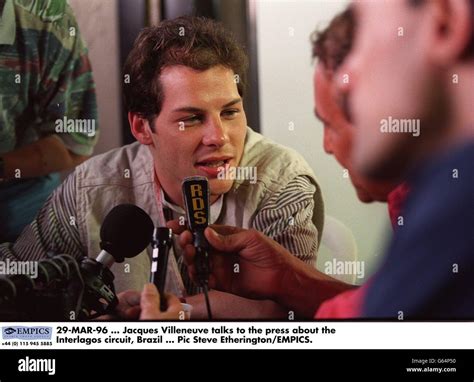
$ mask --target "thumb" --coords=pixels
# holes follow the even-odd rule
[[[250,231],[243,230],[239,232],[233,234],[227,235],[221,235],[211,228],[209,226],[205,231],[205,235],[210,245],[215,249],[224,252],[238,252],[245,248],[249,246],[252,235]]]
[[[141,303],[140,301],[141,308],[141,312],[140,319],[157,319],[160,314],[160,297],[157,289],[154,284],[149,283],[145,285],[141,294]]]

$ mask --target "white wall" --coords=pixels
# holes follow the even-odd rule
[[[326,154],[322,147],[322,124],[313,116],[313,93],[312,84],[313,66],[311,62],[311,45],[308,38],[315,27],[324,27],[336,13],[343,9],[348,1],[257,1],[257,37],[258,47],[261,125],[263,134],[278,142],[296,149],[303,155],[314,170],[322,188],[326,206],[326,213],[343,222],[352,232],[356,240],[359,259],[365,261],[365,279],[369,275],[383,251],[386,234],[390,232],[386,205],[380,203],[364,204],[359,201],[349,179],[343,177],[343,170],[333,157]],[[322,247],[317,266],[322,270],[324,262],[330,258],[326,248]],[[357,283],[364,281],[358,278]],[[294,131],[289,130],[294,125]]]
[[[120,82],[119,43],[118,20],[118,0],[69,0],[79,26],[81,34],[89,49],[89,57],[92,66],[94,79],[96,84],[100,134],[98,143],[94,150],[94,155],[99,154],[121,145],[121,125],[120,102],[121,93]]]

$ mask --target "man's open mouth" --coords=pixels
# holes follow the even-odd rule
[[[196,162],[196,166],[200,166],[214,168],[224,167],[230,162],[231,158],[226,158],[228,159],[219,159],[213,160],[211,159],[198,162]]]

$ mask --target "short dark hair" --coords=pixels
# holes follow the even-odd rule
[[[237,86],[239,94],[243,97],[246,83],[246,73],[248,66],[248,59],[243,49],[230,32],[226,30],[222,24],[208,18],[187,16],[163,21],[157,26],[145,28],[136,39],[124,66],[124,76],[129,76],[128,81],[124,81],[124,99],[128,111],[136,113],[150,120],[161,112],[164,97],[160,77],[163,68],[176,65],[183,65],[196,70],[206,70],[214,66],[221,65],[230,69],[238,76]]]
[[[334,71],[339,68],[351,50],[353,42],[355,27],[355,20],[352,9],[353,8],[349,7],[334,17],[331,21],[327,28],[321,31],[316,31],[311,34],[312,50],[312,58],[318,58],[327,70]]]

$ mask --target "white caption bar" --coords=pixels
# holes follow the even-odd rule
[[[0,348],[5,349],[131,349],[175,349],[180,348],[205,349],[474,349],[474,322],[443,323],[409,322],[391,323],[363,322],[295,322],[291,323],[273,322],[235,323],[183,322],[101,322],[86,323],[1,323],[1,333]]]

